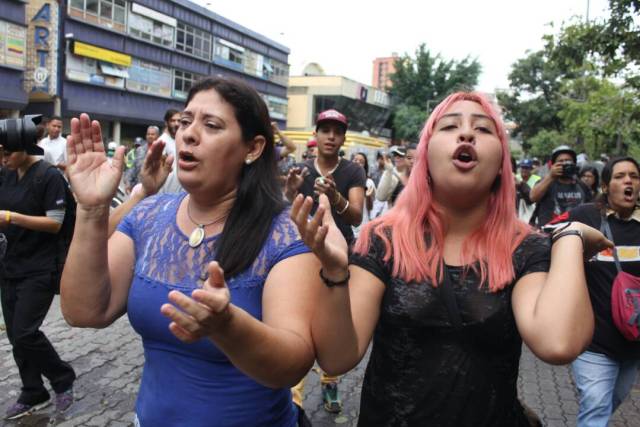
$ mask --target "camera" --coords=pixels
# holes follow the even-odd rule
[[[572,177],[576,175],[577,175],[578,171],[577,165],[574,163],[569,162],[567,163],[563,163],[562,166],[562,176],[568,178]]]
[[[28,154],[33,155],[44,155],[43,150],[37,144],[37,126],[42,120],[42,115],[26,115],[22,118],[16,119],[8,119],[0,120],[0,144],[6,152],[13,152],[24,151]]]

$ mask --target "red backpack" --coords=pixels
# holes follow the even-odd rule
[[[640,277],[622,271],[621,266],[615,246],[612,251],[616,267],[618,272],[613,281],[611,296],[611,305],[613,322],[622,335],[629,341],[640,341]],[[607,219],[603,216],[601,230],[606,237],[615,244]]]

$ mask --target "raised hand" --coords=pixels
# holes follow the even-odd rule
[[[285,195],[289,200],[293,200],[296,194],[302,185],[305,177],[310,173],[307,168],[294,167],[289,170],[286,180],[285,187]]]
[[[333,280],[345,277],[348,264],[348,246],[342,234],[335,224],[327,196],[322,194],[319,199],[319,206],[313,218],[309,220],[309,216],[313,203],[310,197],[305,198],[301,195],[297,196],[292,204],[291,217],[297,227],[304,242],[321,261],[326,276]]]
[[[163,152],[165,144],[164,141],[155,141],[148,146],[146,155],[140,173],[140,182],[143,187],[145,195],[149,196],[155,194],[162,186],[171,172],[173,163],[173,155],[163,156]]]
[[[178,291],[170,291],[168,300],[175,305],[165,304],[161,307],[161,313],[173,321],[169,325],[170,331],[180,340],[187,343],[192,343],[202,338],[213,335],[227,324],[231,317],[230,304],[230,293],[224,279],[224,272],[216,261],[208,264],[208,278],[201,289],[194,290],[190,297]]]
[[[108,205],[115,194],[122,175],[124,161],[124,147],[118,147],[110,163],[107,158],[102,138],[100,125],[98,121],[91,121],[89,116],[84,113],[78,118],[71,119],[71,133],[67,138],[67,149],[68,161],[66,170],[71,186],[79,204],[85,206],[93,206]]]

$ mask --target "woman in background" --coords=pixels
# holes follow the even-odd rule
[[[372,211],[375,198],[376,187],[374,181],[370,178],[369,171],[368,159],[365,153],[359,152],[352,157],[352,161],[362,166],[365,171],[366,179],[365,199],[363,209],[363,216],[361,224],[353,228],[354,236],[357,239],[361,227],[370,220],[370,212]]]

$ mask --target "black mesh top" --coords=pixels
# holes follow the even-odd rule
[[[430,282],[408,283],[392,275],[393,258],[388,262],[383,262],[384,246],[380,237],[374,236],[367,256],[352,254],[350,262],[376,275],[386,286],[381,307],[379,320],[374,333],[372,351],[365,375],[362,391],[359,426],[529,426],[517,397],[517,380],[522,341],[517,329],[511,306],[511,293],[515,282],[528,273],[548,271],[550,260],[550,243],[547,237],[531,233],[519,246],[512,257],[515,273],[514,282],[499,292],[491,293],[486,286],[479,287],[480,278],[470,269],[463,277],[461,267],[448,267],[463,325],[461,332],[455,331],[448,319],[446,306],[438,288],[434,288]]]

